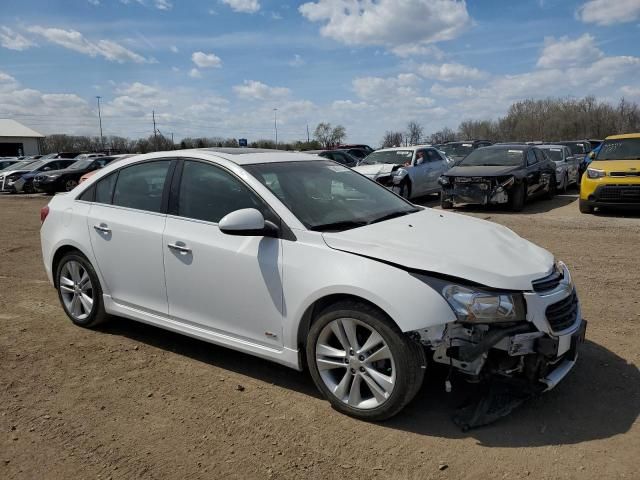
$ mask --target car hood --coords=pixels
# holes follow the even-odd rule
[[[522,168],[518,166],[455,166],[447,172],[447,176],[492,176],[501,176],[510,174]]]
[[[640,160],[603,160],[599,161],[597,160],[592,161],[590,165],[591,168],[603,170],[607,172],[607,173],[615,171],[616,172],[629,172],[633,171],[640,172]]]
[[[459,214],[429,209],[425,209],[414,214],[341,232],[324,233],[323,237],[328,246],[335,249],[391,263],[405,268],[455,277],[497,289],[516,290],[532,290],[532,281],[546,276],[553,268],[554,258],[551,253],[522,238],[507,228],[494,223]]]
[[[38,175],[44,175],[42,176],[53,175],[61,175],[70,173],[74,173],[78,174],[85,173],[84,169],[73,170],[63,169],[59,169],[55,170],[51,170],[39,172],[38,171]]]
[[[391,163],[387,164],[382,164],[362,165],[358,165],[352,169],[364,175],[369,176],[377,176],[381,174],[389,174],[395,169],[399,168],[400,166],[396,164]]]

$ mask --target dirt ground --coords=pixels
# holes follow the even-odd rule
[[[551,478],[640,478],[640,371],[640,214],[610,213],[592,216],[578,214],[575,194],[529,204],[520,215],[484,209],[465,212],[506,225],[524,237],[550,250],[571,267],[589,326],[578,366],[554,391],[530,402],[495,424],[463,434],[449,418],[464,396],[465,386],[455,381],[453,394],[444,393],[442,372],[430,370],[423,388],[411,405],[395,419],[379,424],[364,423],[337,413],[319,396],[308,375],[229,350],[120,318],[96,332],[75,327],[65,316],[53,288],[47,283],[41,261],[39,234],[39,209],[47,203],[47,197],[0,196],[0,479],[98,478],[102,479],[289,478],[333,479]]]

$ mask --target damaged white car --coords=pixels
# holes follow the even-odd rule
[[[418,207],[346,167],[311,155],[278,152],[229,154],[202,149],[140,155],[106,167],[71,192],[55,196],[42,211],[41,241],[45,268],[68,317],[78,326],[93,327],[116,314],[274,361],[296,369],[308,368],[318,388],[337,410],[361,419],[380,420],[396,415],[419,391],[428,365],[444,364],[456,377],[474,382],[502,379],[516,385],[519,393],[538,393],[555,387],[574,366],[586,327],[568,268],[547,252],[502,226],[470,217]],[[468,427],[479,423],[470,417],[461,424]]]
[[[438,180],[452,165],[444,153],[428,145],[419,145],[417,146],[387,148],[375,151],[362,160],[354,169],[358,172],[394,191],[404,198],[408,199],[439,192],[440,188]]]

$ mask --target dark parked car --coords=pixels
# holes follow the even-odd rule
[[[492,142],[485,140],[470,140],[468,141],[453,141],[438,145],[437,148],[445,153],[456,164],[476,149],[482,147],[491,146]]]
[[[357,165],[360,159],[355,157],[351,155],[346,151],[342,150],[314,150],[312,151],[305,151],[305,153],[315,154],[328,159],[333,160],[345,166],[349,167],[353,167]]]
[[[540,196],[553,197],[556,192],[556,165],[544,155],[541,150],[533,146],[518,144],[511,145],[495,145],[475,150],[439,178],[442,187],[441,198],[441,205],[445,210],[461,204],[477,204],[484,205],[491,204],[508,205],[513,211],[521,211],[526,199]]]
[[[38,173],[33,180],[33,185],[36,190],[51,194],[64,191],[68,192],[77,186],[82,176],[87,173],[102,168],[116,158],[116,156],[100,156],[98,157],[83,158],[76,161],[67,168]]]
[[[366,154],[365,156],[373,152],[375,150],[368,145],[364,144],[345,144],[343,145],[338,145],[336,148],[340,150],[347,150],[354,149],[363,150]]]
[[[75,160],[62,158],[49,160],[43,159],[38,160],[34,163],[27,166],[28,171],[19,173],[13,181],[9,180],[9,184],[4,187],[9,187],[8,190],[13,193],[32,193],[35,191],[33,187],[33,180],[35,176],[41,173],[65,168],[75,162]]]

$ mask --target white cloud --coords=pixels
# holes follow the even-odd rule
[[[124,95],[140,97],[152,97],[157,95],[159,90],[155,87],[139,82],[135,82],[133,83],[124,85],[116,88],[115,93],[120,95]]]
[[[417,46],[455,38],[470,24],[470,18],[464,1],[456,0],[361,0],[318,0],[300,5],[299,12],[310,21],[322,23],[321,35],[349,45],[380,45],[406,52]]]
[[[92,5],[96,6],[100,5],[100,0],[88,0],[88,3]]]
[[[192,61],[200,68],[206,68],[221,67],[221,60],[219,57],[212,53],[207,54],[203,52],[199,51],[192,54]]]
[[[396,113],[404,112],[407,115],[413,115],[435,104],[435,100],[422,94],[421,87],[422,80],[416,75],[412,73],[403,73],[393,77],[363,77],[355,78],[352,82],[353,89],[357,96],[368,104],[376,106],[384,106],[391,109]]]
[[[173,6],[170,0],[155,0],[154,5],[157,9],[166,11],[167,10],[171,10]]]
[[[110,61],[121,63],[127,62],[142,63],[151,63],[153,60],[146,59],[142,56],[111,40],[98,40],[96,43],[87,39],[79,32],[74,30],[67,30],[56,28],[47,28],[39,26],[28,27],[30,32],[41,36],[52,43],[74,51],[88,55],[92,57],[101,56]]]
[[[460,98],[469,97],[473,96],[477,94],[477,89],[471,86],[461,86],[445,87],[437,83],[432,85],[430,91],[433,95],[438,96],[449,98]]]
[[[32,41],[28,39],[19,33],[8,27],[2,26],[0,29],[0,46],[8,49],[20,51],[25,50],[35,45]]]
[[[202,76],[201,72],[196,68],[192,68],[189,73],[189,76],[192,78],[201,78]]]
[[[637,98],[640,99],[640,87],[636,86],[625,85],[620,88],[620,90],[621,94],[625,97]]]
[[[558,39],[551,37],[546,38],[544,48],[536,66],[543,68],[558,68],[590,64],[603,56],[603,52],[596,46],[595,38],[589,34],[585,34],[575,40],[571,40],[565,36]]]
[[[290,89],[283,87],[271,87],[261,82],[252,80],[245,80],[242,85],[233,86],[233,90],[237,96],[243,99],[271,100],[284,98],[290,95]]]
[[[173,53],[178,53],[179,51],[178,47],[174,45],[170,46],[170,51]]]
[[[440,65],[428,64],[423,64],[418,67],[418,71],[423,77],[448,82],[464,80],[479,80],[487,77],[486,73],[475,68],[456,63],[445,63]]]
[[[222,0],[223,3],[227,5],[233,10],[237,12],[244,13],[255,13],[259,11],[261,6],[260,5],[259,0]]]
[[[402,45],[391,49],[392,53],[402,58],[405,58],[413,56],[430,56],[436,59],[441,60],[444,56],[444,52],[436,46],[432,45],[409,44],[405,45]]]
[[[640,18],[640,1],[636,0],[589,0],[575,11],[577,18],[586,23],[593,23],[605,26],[621,23],[631,22]]]

